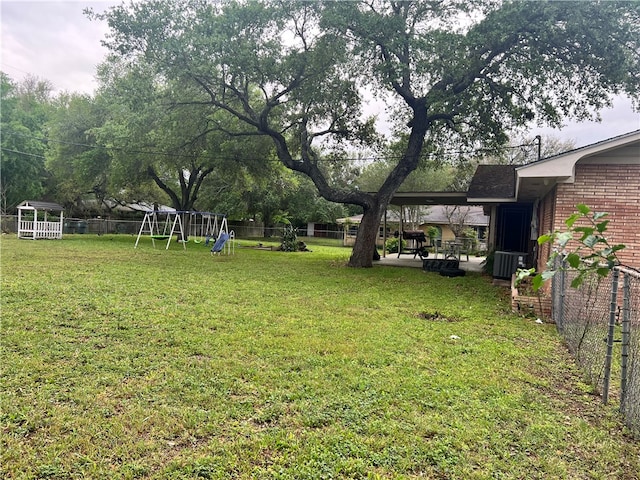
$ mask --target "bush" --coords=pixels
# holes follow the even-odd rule
[[[281,239],[281,251],[294,252],[298,250],[297,231],[292,225],[285,225],[285,227]]]
[[[394,237],[388,239],[385,244],[385,249],[387,253],[398,253],[398,248],[400,240],[400,238],[398,237]],[[403,249],[406,248],[406,241],[402,240],[402,244],[401,248]]]
[[[493,275],[493,270],[495,258],[495,250],[490,250],[492,251],[487,252],[485,260],[481,263],[482,271],[486,274]]]

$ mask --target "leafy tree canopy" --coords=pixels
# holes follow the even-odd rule
[[[99,94],[102,103],[108,106],[108,114],[104,123],[91,131],[100,143],[107,146],[110,152],[112,182],[130,196],[139,192],[141,187],[154,184],[162,191],[173,207],[179,210],[201,209],[200,191],[207,180],[214,177],[220,186],[221,178],[227,185],[237,183],[240,177],[237,166],[262,171],[266,168],[262,160],[269,155],[272,146],[264,138],[256,136],[241,138],[228,130],[239,120],[228,115],[225,111],[203,102],[200,93],[194,86],[163,78],[142,65],[128,67],[115,58],[101,66],[100,74],[101,86]]]
[[[54,192],[57,200],[66,206],[68,211],[79,211],[86,207],[85,202],[86,198],[98,200],[98,208],[102,206],[106,197],[115,198],[109,182],[110,155],[106,149],[96,147],[97,140],[91,130],[100,127],[106,119],[106,108],[90,96],[64,93],[54,101],[54,108],[48,122],[48,148],[46,154],[46,166],[51,176],[49,188]]]
[[[0,211],[6,213],[14,210],[19,203],[25,200],[39,199],[44,193],[46,178],[44,156],[46,145],[43,139],[45,135],[45,124],[50,113],[50,107],[52,86],[49,82],[33,77],[28,77],[20,83],[14,83],[5,73],[0,72],[1,133],[0,190]]]

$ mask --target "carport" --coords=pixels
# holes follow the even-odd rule
[[[399,225],[399,230],[401,237],[404,231],[404,225],[403,207],[408,206],[450,205],[456,206],[470,206],[467,201],[467,192],[396,192],[389,203],[400,208]],[[387,242],[387,212],[385,211],[383,222],[383,227],[384,237],[383,246]],[[386,252],[383,247],[383,257],[386,257]]]

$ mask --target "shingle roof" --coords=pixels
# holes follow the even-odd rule
[[[467,194],[467,198],[480,199],[515,198],[516,180],[515,166],[511,165],[479,165],[476,170],[469,187]]]
[[[17,207],[31,207],[37,210],[56,211],[64,211],[64,207],[56,203],[52,202],[36,201],[27,200],[20,203]]]

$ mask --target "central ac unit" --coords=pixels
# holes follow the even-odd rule
[[[527,254],[522,252],[514,252],[496,251],[494,255],[493,276],[494,278],[507,279],[511,279],[511,276],[515,273],[518,268],[524,268],[526,264],[526,260]]]

